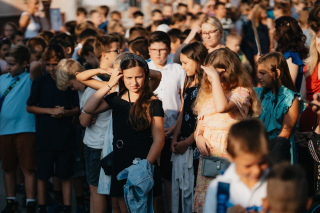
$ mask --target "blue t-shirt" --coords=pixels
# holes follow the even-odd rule
[[[297,78],[295,82],[295,85],[298,92],[300,92],[303,77],[303,73],[304,63],[300,57],[298,52],[293,52],[289,50],[289,51],[283,53],[283,54],[287,61],[287,59],[292,58],[292,63],[297,65],[299,68]]]
[[[29,73],[25,71],[21,74],[15,77],[11,77],[10,73],[4,74],[0,76],[0,96],[2,96],[12,83],[16,81],[17,78],[20,78],[19,82],[12,89],[5,98],[1,109],[0,116],[0,135],[5,135],[22,133],[27,132],[35,132],[35,115],[31,114],[26,111],[27,102],[30,92],[32,82],[29,76]]]
[[[107,29],[108,21],[104,22],[99,26],[99,29],[101,29],[105,31],[105,33],[107,33]]]

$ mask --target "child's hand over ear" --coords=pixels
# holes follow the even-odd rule
[[[123,75],[121,69],[114,69],[111,75],[110,79],[108,83],[111,88],[118,84],[120,78],[124,76]]]
[[[225,69],[219,69],[219,68],[217,69],[213,67],[209,67],[201,66],[201,67],[205,72],[207,74],[208,78],[209,81],[212,82],[212,79],[215,78],[219,77],[220,79],[220,75],[224,72],[225,72]]]

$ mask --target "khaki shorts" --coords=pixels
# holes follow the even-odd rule
[[[22,170],[35,170],[36,166],[35,147],[35,133],[17,133],[19,134],[3,135],[0,136],[0,149],[2,161],[2,170],[9,170],[16,169],[19,165]]]

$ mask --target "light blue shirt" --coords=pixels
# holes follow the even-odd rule
[[[0,114],[0,135],[5,135],[21,133],[28,132],[35,132],[35,115],[31,114],[26,111],[27,101],[30,95],[31,88],[32,82],[30,78],[28,73],[26,71],[18,76],[14,77],[11,76],[10,73],[4,74],[0,76],[0,95],[1,97],[4,93],[13,82],[15,82],[16,78],[19,77],[20,79],[19,81],[8,94],[5,98],[2,107]]]

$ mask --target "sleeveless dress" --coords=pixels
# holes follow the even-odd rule
[[[295,85],[298,92],[300,92],[303,76],[303,72],[304,64],[301,58],[300,57],[298,52],[294,52],[289,50],[289,51],[284,52],[283,54],[287,61],[290,58],[292,58],[292,63],[297,65],[299,68],[297,78],[295,82]]]
[[[23,12],[20,17],[20,18],[25,15],[28,15],[30,19],[30,23],[27,27],[25,33],[25,38],[28,39],[33,38],[31,37],[36,37],[38,34],[41,28],[40,23],[38,18],[38,22],[34,22],[36,21],[34,20],[32,15],[31,14],[27,12]]]
[[[280,133],[284,117],[284,116],[288,111],[296,97],[301,97],[300,94],[291,90],[286,87],[282,86],[279,90],[277,96],[278,100],[275,106],[275,96],[271,90],[265,93],[264,98],[261,102],[262,110],[261,108],[261,113],[259,117],[263,122],[265,126],[270,139],[277,137]],[[298,121],[290,135],[291,148],[290,153],[291,151],[291,163],[297,163],[296,146],[295,148],[294,134],[298,129]],[[258,96],[261,100],[262,93],[264,88],[260,87],[261,88],[255,88]],[[306,105],[302,102],[298,102],[300,103],[300,115],[304,110]]]
[[[123,187],[127,180],[117,180],[117,175],[126,168],[132,165],[134,158],[146,159],[153,142],[151,128],[149,128],[139,132],[134,130],[129,120],[129,112],[133,103],[129,103],[128,101],[121,99],[121,95],[118,97],[116,92],[104,97],[104,99],[112,109],[113,131],[113,163],[111,179],[110,197],[123,197],[124,195]],[[154,163],[154,179],[153,196],[156,197],[162,194],[160,171],[156,160]],[[159,117],[164,117],[164,112],[162,106],[162,102],[159,100],[152,100],[151,107],[152,117],[156,116]]]
[[[226,95],[227,99],[232,101],[238,106],[238,110],[233,112],[227,113],[218,113],[214,107],[213,98],[208,99],[201,111],[200,119],[203,118],[203,123],[204,131],[203,136],[210,142],[206,144],[210,151],[210,156],[222,157],[226,157],[227,155],[226,149],[227,145],[227,137],[230,127],[241,120],[247,118],[250,106],[250,93],[248,89],[240,87],[237,87],[227,94]],[[202,213],[205,200],[206,191],[209,185],[213,178],[206,177],[201,175],[202,161],[202,157],[200,154],[198,173],[197,180],[193,202],[193,212]]]

